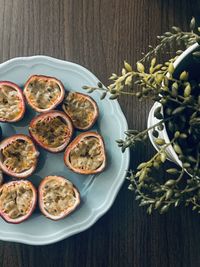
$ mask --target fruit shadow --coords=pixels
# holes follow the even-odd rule
[[[38,159],[37,167],[35,171],[37,173],[41,171],[44,167],[47,157],[47,151],[44,150],[44,149],[37,147],[37,149],[39,152],[40,153]]]
[[[28,135],[28,127],[27,127],[32,119],[34,117],[38,114],[37,113],[27,105],[26,104],[26,109],[25,114],[23,118],[23,119],[18,122],[13,123],[13,126],[18,129],[26,127],[24,128],[26,128],[26,132]],[[23,130],[24,132],[24,129]]]

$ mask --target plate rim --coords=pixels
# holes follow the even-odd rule
[[[31,235],[21,233],[13,237],[13,233],[7,232],[6,231],[6,235],[1,235],[0,240],[4,241],[8,241],[26,244],[31,245],[46,245],[58,242],[71,236],[82,232],[86,230],[96,223],[112,206],[121,187],[125,180],[129,165],[130,161],[130,149],[128,148],[124,154],[123,152],[123,163],[118,173],[120,179],[116,180],[112,185],[113,187],[112,194],[110,189],[109,198],[105,201],[104,201],[103,205],[98,208],[98,212],[94,213],[95,212],[91,213],[87,220],[77,227],[66,233],[66,228],[56,234],[48,235],[48,240],[44,239],[43,235],[43,240],[39,239],[33,239]],[[73,62],[52,57],[43,55],[32,55],[34,56],[16,57],[12,58],[0,64],[0,70],[5,67],[16,62],[25,62],[29,63],[29,61],[46,60],[52,63],[56,63],[64,65],[70,65],[76,67],[82,71],[92,79],[96,83],[100,81],[93,73],[83,66]],[[122,127],[124,131],[128,129],[128,124],[125,115],[124,115],[120,106],[117,100],[112,101],[112,105],[114,105],[117,112],[120,117],[120,122]],[[91,219],[88,224],[88,219]],[[121,169],[123,165],[123,170]],[[34,64],[34,62],[31,63]]]

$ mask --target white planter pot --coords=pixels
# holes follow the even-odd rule
[[[183,52],[177,59],[174,63],[174,68],[176,69],[179,65],[180,67],[181,62],[199,46],[196,42],[195,44],[190,47]],[[168,160],[169,160],[175,163],[181,167],[182,167],[182,163],[179,159],[176,153],[171,145],[169,145],[166,149],[167,156]],[[152,107],[149,113],[147,124],[148,128],[159,122],[161,120],[159,120],[154,117],[154,113],[155,109],[159,106],[163,106],[160,103],[156,102]],[[161,131],[159,131],[159,138],[160,138],[164,139],[166,143],[169,143],[170,142],[166,129],[165,125],[163,125],[164,127],[165,128]],[[155,143],[155,139],[156,139],[152,134],[152,130],[151,130],[148,132],[150,140],[152,144],[157,151],[159,151],[159,146]]]

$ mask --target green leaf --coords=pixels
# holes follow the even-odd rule
[[[180,113],[184,111],[185,109],[186,108],[182,106],[180,107],[179,107],[173,110],[172,115],[175,115]]]
[[[124,61],[124,65],[125,69],[129,72],[132,72],[132,67],[128,62]]]
[[[171,179],[165,182],[165,186],[171,187],[172,186],[176,184],[177,183],[176,180],[173,180]]]
[[[176,153],[180,155],[180,154],[184,154],[183,153],[181,148],[177,143],[173,145],[173,147]]]
[[[138,72],[143,73],[145,69],[144,65],[140,62],[137,62],[137,68]]]
[[[161,161],[163,163],[166,161],[167,157],[166,153],[164,152],[163,151],[160,155]]]
[[[127,77],[125,81],[125,85],[131,86],[130,85],[132,84],[132,76],[131,75]]]
[[[200,56],[200,51],[196,51],[192,53],[192,55],[199,58]]]
[[[173,74],[175,69],[174,70],[174,66],[173,63],[170,63],[168,68],[168,72],[171,74]]]
[[[175,168],[169,168],[171,169],[167,169],[166,172],[170,174],[178,174],[180,172]]]
[[[190,30],[193,31],[195,27],[196,22],[195,24],[195,18],[193,16],[190,22]]]
[[[189,84],[185,87],[184,92],[184,97],[189,97],[191,93],[191,85]]]
[[[170,189],[168,190],[167,190],[166,194],[165,199],[168,200],[172,197],[173,193],[173,191],[174,190]]]
[[[161,214],[166,213],[169,209],[170,205],[168,204],[166,205],[165,205],[161,208],[160,213]]]
[[[165,144],[165,140],[160,138],[158,138],[155,140],[156,144],[160,145],[164,145]]]
[[[185,81],[189,80],[188,79],[189,73],[185,71],[184,71],[180,74],[180,78],[179,76],[180,80]]]

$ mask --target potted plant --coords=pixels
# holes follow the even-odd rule
[[[200,213],[200,87],[199,64],[200,52],[199,50],[200,38],[199,34],[200,28],[196,26],[195,20],[193,17],[190,23],[190,31],[186,32],[177,27],[172,27],[172,30],[158,37],[160,43],[155,47],[150,47],[150,51],[144,55],[142,59],[137,62],[135,71],[125,60],[124,65],[120,76],[114,73],[110,76],[111,84],[106,87],[99,83],[97,87],[83,86],[84,89],[91,93],[96,90],[102,91],[101,100],[107,96],[112,100],[116,99],[121,95],[129,95],[136,96],[140,102],[147,97],[156,102],[149,113],[148,128],[140,132],[137,130],[129,130],[125,132],[125,139],[115,140],[123,153],[128,146],[134,148],[149,137],[157,151],[148,161],[140,163],[135,170],[128,171],[128,178],[130,182],[129,189],[134,191],[140,206],[146,206],[149,214],[154,210],[158,210],[161,214],[169,210],[170,207],[176,207],[182,204],[190,207]],[[174,56],[162,63],[158,62],[160,52],[167,53],[168,49],[175,51]],[[161,178],[160,175],[162,167],[168,158],[177,164],[172,167],[166,169],[165,175]]]

